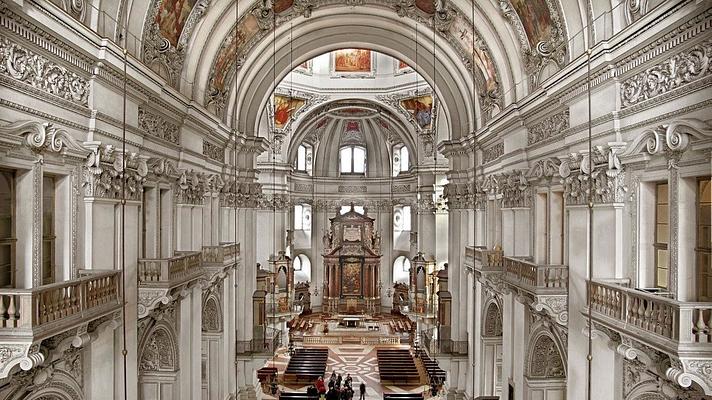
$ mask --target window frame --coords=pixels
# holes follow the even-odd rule
[[[339,147],[339,171],[340,175],[366,176],[367,171],[367,165],[368,155],[366,147],[361,145],[347,145]],[[363,151],[364,155],[363,172],[355,172],[355,149],[359,149]],[[350,167],[349,171],[343,171],[342,152],[346,149],[350,149]]]
[[[0,246],[9,246],[9,284],[2,287],[13,288],[16,284],[16,250],[17,238],[16,234],[17,218],[17,194],[16,185],[17,171],[9,169],[0,169],[0,174],[6,175],[9,184],[10,194],[10,213],[9,217],[10,221],[10,229],[9,236],[5,238],[0,238]]]
[[[668,255],[668,264],[667,268],[661,268],[659,265],[659,251],[669,251],[669,234],[670,230],[669,205],[669,183],[666,181],[655,183],[655,216],[653,245],[654,251],[654,287],[667,290],[669,287],[670,276],[669,261],[669,252]],[[660,242],[658,236],[658,229],[661,224],[667,225],[668,231],[668,242]],[[668,211],[668,217],[664,222],[660,221],[659,208],[662,205],[666,206]],[[659,189],[661,186],[665,186],[667,195],[663,203],[660,202]],[[665,270],[666,278],[666,285],[661,285],[658,277],[661,270]]]
[[[704,302],[712,301],[712,288],[708,287],[703,297],[701,288],[704,281],[711,279],[712,273],[712,265],[707,265],[706,271],[700,264],[701,255],[707,255],[708,259],[712,261],[712,244],[708,243],[708,247],[701,247],[700,229],[705,226],[712,230],[712,224],[709,220],[706,225],[702,223],[702,211],[701,186],[702,182],[707,181],[708,185],[712,185],[712,177],[708,176],[705,176],[696,178],[696,198],[695,202],[696,206],[695,245],[694,251],[695,253],[695,296],[697,301]],[[712,207],[712,203],[705,206]]]
[[[53,284],[56,280],[56,262],[55,258],[56,252],[56,232],[55,230],[57,197],[56,196],[58,180],[58,176],[44,174],[42,178],[42,248],[41,271],[41,285]],[[45,182],[46,179],[51,179],[52,185],[52,193],[51,197],[52,205],[51,220],[48,225],[50,229],[49,235],[45,230],[45,203],[48,199]],[[49,243],[49,255],[45,254],[45,245]],[[45,263],[45,259],[49,262],[49,266],[46,270]]]

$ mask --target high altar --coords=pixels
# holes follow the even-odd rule
[[[324,305],[326,312],[355,314],[368,313],[372,314],[380,312],[380,280],[381,238],[379,233],[374,232],[374,219],[367,216],[367,210],[362,214],[355,211],[352,203],[350,210],[341,216],[338,209],[335,218],[330,218],[331,225],[329,230],[324,237],[324,264],[325,268]]]

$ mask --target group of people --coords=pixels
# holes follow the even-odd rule
[[[352,377],[348,373],[345,379],[334,371],[332,374],[327,384],[322,376],[319,377],[316,382],[307,389],[307,395],[312,396],[318,396],[323,399],[328,400],[352,400],[354,395],[353,382]],[[359,400],[365,400],[366,386],[362,381],[359,386]]]

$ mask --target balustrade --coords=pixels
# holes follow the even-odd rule
[[[568,290],[568,267],[563,265],[548,265],[538,264],[522,258],[509,257],[505,257],[503,262],[506,280],[516,286],[529,291],[535,294],[565,294]]]
[[[0,335],[7,334],[16,335],[26,333],[33,335],[38,331],[44,329],[61,330],[64,322],[67,329],[77,323],[103,313],[107,313],[120,306],[120,271],[85,272],[84,276],[73,280],[51,284],[29,289],[0,289]]]
[[[485,272],[489,271],[494,272],[501,272],[502,269],[503,251],[499,249],[489,250],[485,247],[481,246],[469,246],[465,248],[465,254],[466,258],[472,259],[476,270]]]
[[[202,261],[209,264],[225,264],[234,262],[240,253],[240,243],[224,243],[214,246],[203,246]]]
[[[201,252],[177,252],[174,257],[161,259],[139,259],[138,266],[138,277],[140,285],[168,285],[180,283],[203,272],[200,268],[201,264]]]
[[[597,281],[588,281],[588,294],[592,316],[599,316],[612,327],[624,332],[630,332],[639,337],[647,338],[647,335],[640,335],[641,332],[654,335],[665,340],[673,341],[676,345],[704,344],[707,349],[712,341],[712,303],[682,302],[619,285],[611,282]]]

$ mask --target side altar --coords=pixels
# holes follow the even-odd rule
[[[329,230],[324,237],[324,266],[325,270],[324,295],[324,311],[330,313],[357,314],[374,314],[380,311],[380,280],[381,238],[380,234],[374,231],[374,219],[367,216],[367,210],[362,214],[355,211],[352,203],[350,210],[342,215],[337,209],[337,215],[330,219],[331,224]]]

